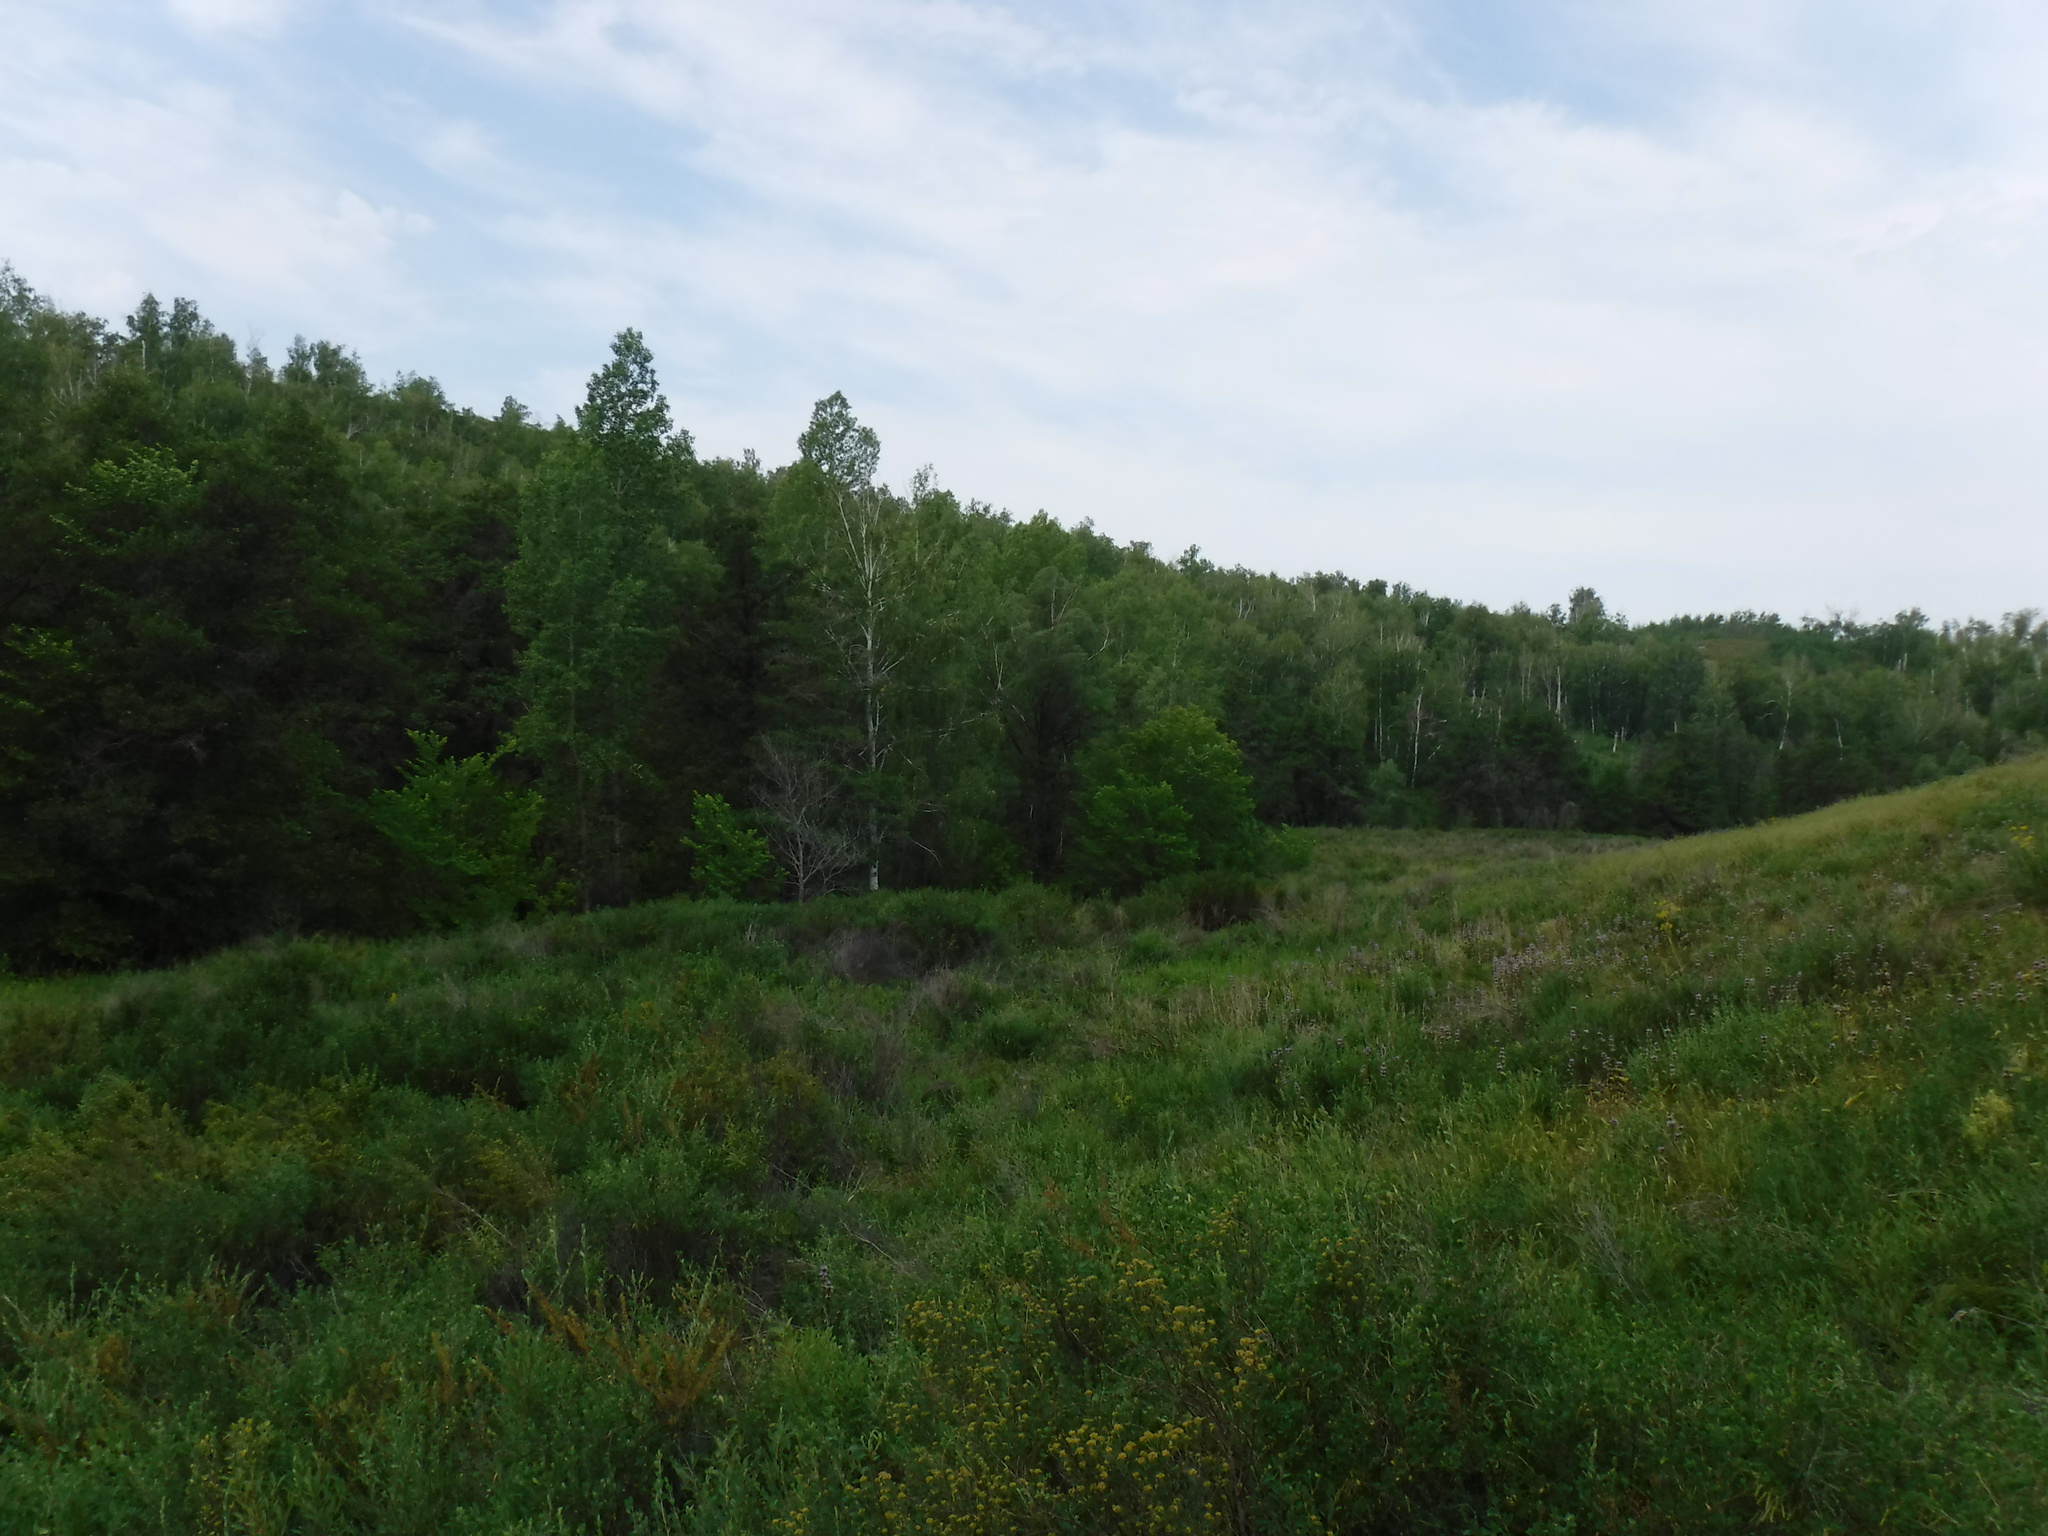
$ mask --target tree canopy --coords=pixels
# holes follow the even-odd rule
[[[397,932],[425,921],[391,796],[484,788],[536,807],[527,871],[490,888],[562,892],[590,907],[731,883],[692,865],[745,831],[777,850],[782,890],[1080,880],[1106,887],[1253,860],[1257,824],[1490,825],[1679,833],[1744,822],[1953,774],[2048,741],[2048,630],[2033,613],[1938,626],[1917,610],[1877,623],[1742,613],[1631,624],[1586,586],[1552,609],[1495,611],[1380,580],[1233,570],[956,497],[926,472],[898,490],[880,480],[880,439],[839,393],[821,400],[784,465],[702,457],[672,416],[643,337],[621,332],[571,423],[539,424],[514,400],[483,416],[413,374],[376,386],[344,346],[296,340],[280,364],[234,345],[187,301],[144,300],[122,326],[59,311],[8,271],[0,298],[0,949],[15,968],[60,969],[152,962],[276,931]],[[694,810],[707,795],[738,818],[709,843]]]

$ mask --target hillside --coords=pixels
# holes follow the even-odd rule
[[[1396,1532],[2039,1530],[2047,1523],[2048,920],[2048,761],[2037,758],[1747,829],[1654,844],[1560,832],[1343,830],[1300,835],[1300,867],[1276,879],[1188,876],[1117,904],[1034,886],[761,904],[676,900],[390,943],[307,941],[239,947],[171,971],[3,984],[0,1020],[0,1525],[67,1531]]]
[[[1742,613],[1628,623],[1587,586],[1497,611],[1368,573],[1265,574],[988,506],[922,472],[896,489],[877,480],[881,441],[835,393],[761,458],[705,459],[667,404],[642,337],[621,332],[571,423],[537,424],[515,400],[482,416],[414,374],[377,386],[344,346],[297,340],[276,363],[235,344],[187,301],[143,300],[121,326],[58,310],[0,264],[0,967],[45,975],[163,965],[278,932],[388,938],[534,911],[621,906],[708,889],[695,808],[718,797],[776,849],[741,892],[763,898],[848,887],[1000,889],[1022,878],[1088,892],[1132,885],[1073,855],[1102,829],[1130,732],[1182,708],[1212,719],[1237,749],[1248,809],[1264,826],[1513,827],[1667,836],[1734,826],[1955,775],[2048,745],[2048,628],[2034,611],[1938,626],[1916,609],[1874,623]],[[1244,508],[1246,527],[1285,508]]]

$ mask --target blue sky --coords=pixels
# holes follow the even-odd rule
[[[0,4],[0,255],[61,304],[120,317],[143,291],[194,297],[219,326],[276,354],[299,332],[352,344],[376,377],[416,370],[486,411],[510,393],[546,415],[569,410],[618,327],[646,331],[676,411],[705,451],[786,459],[813,399],[840,388],[881,432],[893,481],[927,462],[960,494],[1262,569],[1341,569],[1491,603],[1547,604],[1590,582],[1633,617],[1740,608],[1993,616],[2048,599],[2048,8],[2035,3],[1633,3],[1241,4],[531,0],[518,4],[195,0]]]

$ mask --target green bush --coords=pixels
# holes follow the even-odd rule
[[[1170,876],[1203,869],[1252,867],[1263,846],[1238,748],[1207,714],[1185,706],[1170,709],[1097,751],[1088,768],[1092,788],[1084,796],[1069,876],[1079,889],[1123,895]]]
[[[973,1037],[982,1050],[1007,1061],[1022,1061],[1037,1055],[1054,1043],[1063,1033],[1061,1022],[1044,1007],[1028,1004],[1010,1004],[978,1019],[973,1026]]]
[[[1260,882],[1248,872],[1235,869],[1213,869],[1194,872],[1176,877],[1164,883],[1162,890],[1177,900],[1189,921],[1206,931],[1214,931],[1249,921],[1258,915],[1264,893]]]
[[[416,754],[402,769],[405,781],[401,789],[377,791],[369,800],[369,816],[397,853],[400,898],[415,921],[426,927],[449,928],[504,919],[537,897],[538,870],[529,851],[544,809],[540,793],[511,791],[499,783],[494,768],[504,751],[444,763],[445,739],[431,732],[408,732]]]
[[[1123,780],[1097,787],[1086,799],[1070,865],[1071,879],[1079,889],[1123,894],[1194,867],[1197,859],[1192,833],[1192,818],[1166,783],[1144,784]]]
[[[736,900],[768,870],[772,859],[766,837],[752,827],[719,795],[699,793],[693,796],[692,834],[682,842],[692,855],[691,883],[701,895]]]
[[[1245,871],[1184,872],[1115,905],[1033,888],[831,898],[800,907],[676,901],[384,945],[306,941],[233,950],[173,972],[0,987],[0,1504],[23,1529],[714,1532],[1407,1531],[2042,1529],[2048,1203],[2048,921],[2011,903],[2006,850],[2038,799],[2040,769],[2018,764],[1797,820],[1653,847],[1559,832],[1326,833],[1269,908]],[[1262,917],[1194,937],[1201,901]],[[844,965],[848,940],[881,944],[887,965]]]

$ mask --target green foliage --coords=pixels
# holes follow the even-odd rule
[[[538,874],[531,847],[544,807],[538,791],[515,791],[500,784],[495,769],[504,751],[445,762],[446,739],[432,732],[408,732],[416,754],[403,768],[404,787],[371,794],[368,814],[399,855],[398,874],[406,907],[422,926],[443,929],[507,918],[538,897]]]
[[[922,471],[900,488],[879,481],[881,441],[838,393],[818,401],[784,465],[700,458],[663,398],[645,339],[622,331],[569,424],[540,427],[515,400],[486,415],[453,406],[433,380],[405,374],[378,388],[345,346],[298,339],[277,362],[238,348],[187,301],[144,300],[120,326],[57,310],[7,271],[0,294],[0,937],[9,965],[46,973],[158,963],[284,932],[387,934],[424,920],[368,807],[411,756],[405,725],[445,737],[456,762],[520,743],[500,768],[546,794],[538,845],[562,898],[591,909],[692,890],[694,792],[719,795],[771,836],[795,897],[858,887],[1000,889],[1021,879],[1116,894],[1206,868],[1271,869],[1257,826],[1488,827],[1686,835],[1952,777],[2048,747],[2048,629],[2033,612],[1937,627],[1915,610],[1872,625],[1733,613],[1630,624],[1585,587],[1550,611],[1493,611],[1384,582],[1228,569],[960,499]]]
[[[0,1505],[24,1528],[95,1530],[1149,1531],[2034,1529],[2042,1525],[2048,1197],[2033,1170],[2048,1153],[2048,922],[2012,901],[2012,828],[2034,825],[2048,780],[2037,761],[1743,830],[1662,844],[1530,830],[1311,832],[1308,863],[1274,877],[1196,871],[1112,905],[1042,887],[824,898],[804,905],[673,901],[380,944],[319,940],[236,948],[177,970],[0,985]]]
[[[2048,905],[2048,837],[2032,823],[2016,823],[2007,828],[2009,843],[2008,857],[2012,865],[2015,886],[2023,900],[2039,905]]]
[[[1264,853],[1264,867],[1273,873],[1295,873],[1309,868],[1314,861],[1315,839],[1304,829],[1283,826],[1275,831],[1266,841]]]
[[[1258,830],[1239,748],[1208,715],[1193,707],[1181,706],[1162,711],[1112,749],[1109,769],[1117,778],[1136,783],[1165,783],[1189,818],[1189,838],[1198,868],[1217,868],[1242,864],[1258,846]]]
[[[1560,718],[1547,709],[1525,705],[1489,719],[1475,712],[1455,722],[1446,733],[1445,751],[1432,762],[1429,777],[1446,809],[1456,818],[1495,826],[1572,827],[1580,824],[1580,802],[1586,798],[1588,775],[1579,750]],[[1698,821],[1701,826],[1726,824],[1730,817]]]
[[[836,392],[816,405],[809,423],[798,439],[799,451],[805,461],[819,469],[830,480],[850,490],[863,490],[871,485],[879,464],[880,442],[877,434],[854,418],[850,405],[843,393]]]
[[[1186,919],[1205,931],[1215,931],[1251,921],[1257,916],[1265,893],[1259,881],[1246,871],[1237,869],[1216,869],[1193,872],[1164,882],[1162,891],[1179,901]]]
[[[722,796],[699,793],[693,797],[692,836],[684,841],[692,853],[692,882],[704,896],[732,899],[740,897],[768,868],[771,861],[767,838],[749,826]]]
[[[1074,878],[1082,888],[1124,894],[1160,879],[1197,869],[1242,868],[1255,859],[1260,840],[1238,749],[1208,715],[1187,706],[1168,709],[1102,751],[1093,765],[1098,784],[1085,798],[1074,853]]]
[[[198,465],[181,466],[167,449],[131,445],[120,461],[96,461],[88,468],[85,487],[73,489],[90,508],[100,512],[129,507],[166,511],[188,505],[196,495]]]
[[[1193,818],[1167,783],[1140,783],[1122,778],[1096,788],[1085,800],[1073,858],[1073,880],[1081,889],[1126,894],[1154,881],[1194,868]]]
[[[0,662],[0,942],[18,965],[41,970],[149,962],[284,929],[387,931],[408,921],[365,804],[408,754],[402,719],[448,736],[460,757],[489,750],[507,730],[511,640],[497,595],[503,499],[548,434],[455,411],[425,379],[371,392],[346,352],[322,343],[299,347],[282,373],[217,333],[189,302],[141,304],[123,332],[49,307],[9,274],[0,286],[0,566],[9,573]]]
[[[517,555],[506,575],[507,614],[528,641],[519,658],[519,689],[527,707],[519,728],[522,748],[542,763],[586,904],[624,899],[632,888],[624,856],[624,800],[629,782],[645,770],[637,752],[659,665],[674,643],[676,613],[709,562],[701,545],[677,539],[691,455],[688,435],[674,432],[643,341],[630,329],[614,340],[612,362],[592,376],[574,440],[543,460],[520,499]]]
[[[1432,824],[1431,805],[1426,796],[1412,791],[1400,764],[1389,759],[1378,764],[1367,778],[1361,809],[1361,820],[1367,825],[1389,828],[1405,828]]]

